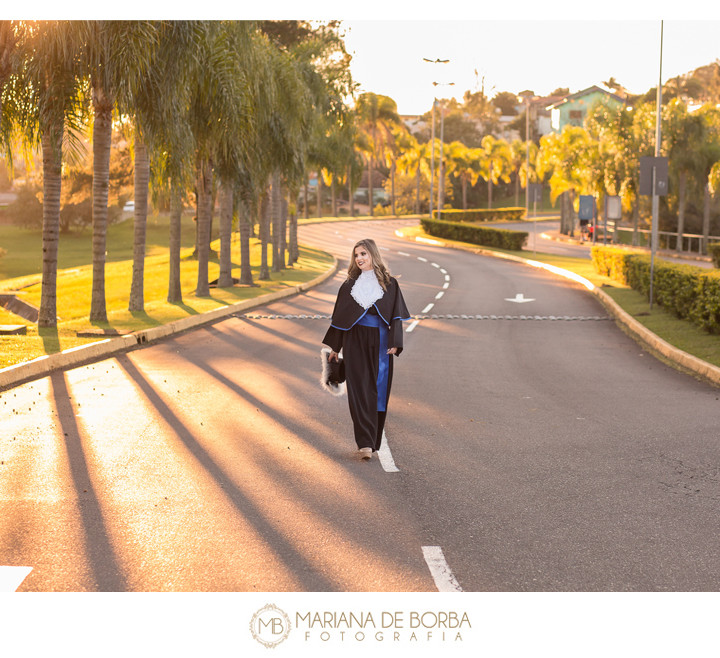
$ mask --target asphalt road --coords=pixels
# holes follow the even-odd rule
[[[435,547],[447,561],[440,569],[450,587],[467,591],[679,591],[720,589],[720,559],[717,512],[720,495],[720,451],[717,440],[720,392],[666,366],[645,353],[610,321],[596,299],[571,282],[518,264],[398,239],[393,232],[403,221],[309,225],[302,228],[301,239],[337,254],[342,261],[339,275],[306,294],[108,360],[53,375],[0,393],[3,424],[0,463],[0,565],[32,567],[20,590],[201,591],[432,591],[443,586],[424,548]],[[329,315],[354,241],[373,236],[399,280],[411,312],[424,318],[407,326],[405,350],[397,361],[386,431],[395,472],[376,459],[368,463],[356,460],[347,403],[319,389],[319,348],[328,320],[282,316]]]

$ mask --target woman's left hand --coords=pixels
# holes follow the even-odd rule
[[[397,348],[396,347],[392,347],[387,350],[387,354],[389,355],[398,353],[397,352]]]

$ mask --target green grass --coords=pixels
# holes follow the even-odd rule
[[[145,312],[129,312],[127,308],[132,275],[132,222],[110,227],[108,239],[108,259],[106,267],[106,293],[107,323],[90,323],[88,319],[92,285],[91,246],[90,234],[61,237],[59,260],[62,268],[58,273],[58,314],[60,318],[57,330],[42,329],[0,309],[0,324],[28,324],[28,336],[0,336],[0,368],[98,340],[94,338],[79,338],[76,332],[89,329],[142,330],[264,294],[310,281],[329,268],[333,261],[330,255],[315,249],[301,248],[299,261],[293,267],[271,275],[271,281],[258,281],[260,261],[260,245],[258,240],[251,240],[251,261],[255,286],[238,286],[222,289],[211,288],[210,297],[201,299],[193,294],[197,281],[197,261],[191,258],[194,242],[194,224],[190,218],[184,222],[181,270],[182,304],[173,304],[166,302],[169,270],[167,218],[160,217],[148,229],[148,246],[145,264]],[[18,290],[17,294],[29,303],[39,306],[41,274],[28,273],[32,266],[15,257],[13,268],[6,267],[5,272],[15,275],[0,282],[0,291]],[[0,227],[0,244],[7,244],[5,234],[15,235],[16,241],[9,246],[8,252],[23,245],[29,249],[26,260],[34,262],[36,247],[32,234]],[[236,233],[233,237],[233,276],[239,278],[239,243]],[[209,263],[209,280],[218,278],[219,266],[216,260]],[[220,241],[214,241],[212,247],[218,250]]]
[[[531,260],[535,260],[571,271],[587,279],[597,286],[602,288],[620,307],[655,334],[670,344],[713,365],[720,367],[720,336],[708,334],[690,322],[677,318],[656,304],[650,311],[648,299],[640,293],[606,277],[596,273],[589,258],[578,258],[549,254],[538,252],[534,254],[526,251],[511,251],[495,249],[455,241],[443,240],[460,248],[475,250],[480,249],[510,254]],[[424,233],[421,227],[411,227],[403,229],[404,236],[413,238],[417,236],[435,239],[430,235]]]

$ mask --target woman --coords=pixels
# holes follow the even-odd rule
[[[353,249],[347,278],[340,288],[332,316],[331,325],[322,342],[332,348],[328,359],[338,361],[338,352],[343,351],[348,400],[359,457],[367,460],[380,448],[392,381],[393,365],[392,355],[399,356],[403,348],[403,335],[402,322],[410,317],[397,281],[390,274],[373,239],[365,239],[358,242]]]

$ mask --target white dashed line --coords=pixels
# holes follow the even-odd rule
[[[378,456],[383,469],[387,472],[400,472],[395,463],[390,450],[385,432],[383,430],[383,440],[380,448],[378,452]]]
[[[444,268],[440,268],[440,272],[444,274],[447,274],[447,272]]]
[[[463,591],[453,574],[446,560],[441,547],[437,546],[423,546],[422,549],[424,558],[428,566],[436,586],[439,592],[461,592]]]
[[[414,320],[409,326],[406,330],[406,333],[408,333],[412,332],[419,323],[419,320]]]
[[[0,566],[0,592],[15,592],[32,570],[32,567],[14,566]]]
[[[445,282],[443,285],[443,289],[447,289],[449,286],[450,285],[449,282]]]
[[[428,261],[429,260],[423,257],[417,257],[417,260],[427,263]]]
[[[444,296],[444,291],[439,291],[435,297],[436,300],[442,298],[443,294]]]
[[[450,276],[446,274],[445,277],[445,281],[450,281]]]
[[[424,314],[428,312],[434,307],[434,303],[430,303],[420,312]]]
[[[434,263],[431,263],[432,266],[439,269],[441,267],[438,264],[433,262]]]
[[[398,255],[405,256],[409,257],[411,255],[405,252],[399,251],[397,251]]]

